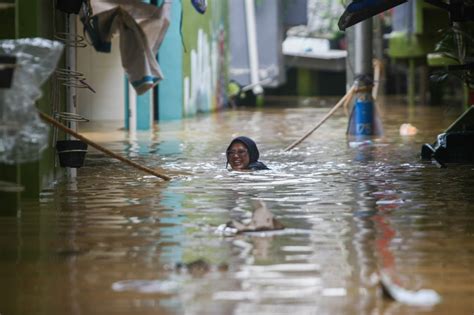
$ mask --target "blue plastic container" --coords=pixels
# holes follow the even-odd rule
[[[353,113],[354,117],[355,129],[355,135],[367,136],[375,134],[374,121],[374,105],[372,100],[362,100],[358,98],[354,106]]]

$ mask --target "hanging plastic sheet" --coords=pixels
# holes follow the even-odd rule
[[[40,87],[47,79],[55,69],[63,49],[63,44],[58,42],[39,38],[7,40],[0,40],[0,55],[15,56],[16,64],[14,68],[12,83],[10,88],[0,88],[0,162],[8,164],[15,164],[39,160],[41,152],[48,146],[48,126],[41,121],[36,110],[35,103],[42,95]]]
[[[122,63],[131,83],[138,94],[142,94],[157,84],[164,77],[156,59],[156,55],[170,23],[170,17],[171,1],[164,1],[160,7],[144,3],[139,0],[90,0],[90,8],[81,12],[81,20],[90,39],[96,50],[102,52],[111,52],[111,40],[114,35],[120,34],[120,47]]]
[[[403,3],[407,2],[407,0],[353,0],[348,6],[340,18],[338,24],[340,30],[343,31],[347,28],[371,17]]]

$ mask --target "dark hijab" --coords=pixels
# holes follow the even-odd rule
[[[227,149],[227,151],[230,150],[231,146],[236,142],[240,142],[240,143],[244,144],[248,151],[249,157],[249,164],[247,168],[251,170],[268,170],[268,167],[263,163],[258,161],[259,156],[259,152],[256,144],[253,140],[249,138],[244,136],[240,136],[232,140]],[[228,159],[227,162],[228,164]]]

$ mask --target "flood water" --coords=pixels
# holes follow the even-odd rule
[[[140,133],[132,140],[118,125],[82,126],[85,135],[141,164],[171,172],[172,182],[164,182],[92,150],[88,153],[85,166],[78,170],[77,178],[64,179],[42,193],[39,201],[24,202],[19,217],[0,217],[0,314],[403,314],[474,314],[474,170],[474,166],[450,165],[446,170],[419,160],[420,145],[431,142],[462,112],[462,108],[418,106],[411,110],[392,103],[383,107],[384,135],[360,146],[345,136],[347,117],[340,111],[296,149],[290,152],[282,151],[326,114],[332,103],[311,102],[298,106],[288,101],[287,107],[231,110],[176,122],[161,123],[153,133]],[[287,227],[283,231],[224,236],[215,232],[218,226],[231,220],[249,218],[253,200],[263,200],[275,215]],[[261,152],[261,158],[272,170],[250,173],[229,172],[225,168],[225,150],[232,137],[246,135],[255,139]],[[412,306],[384,298],[373,276],[380,272],[406,290],[434,289],[442,298],[441,303],[430,306]],[[412,137],[399,136],[399,126],[407,121],[417,127],[420,133]],[[185,265],[196,262],[197,268]]]

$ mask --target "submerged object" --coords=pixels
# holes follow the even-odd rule
[[[374,105],[372,100],[368,99],[357,98],[354,107],[353,111],[354,115],[356,130],[355,135],[361,135],[368,136],[373,134],[373,123],[374,109]]]
[[[381,135],[383,132],[382,124],[377,112],[371,93],[373,85],[373,80],[368,76],[362,75],[357,77],[355,82],[357,95],[349,120],[347,131],[347,135],[367,137],[365,136]]]
[[[274,216],[268,209],[263,201],[259,200],[254,202],[254,206],[255,210],[253,212],[251,222],[247,224],[236,221],[232,221],[232,225],[237,229],[238,233],[245,232],[260,231],[277,230],[284,229],[284,227]]]
[[[217,228],[216,233],[228,236],[233,236],[233,235],[245,232],[271,231],[276,230],[281,230],[285,228],[281,222],[275,218],[273,214],[268,209],[265,203],[261,199],[253,202],[254,211],[253,211],[251,220],[247,222],[241,222],[234,220],[222,225]]]
[[[429,160],[433,159],[442,167],[446,167],[446,163],[453,163],[474,164],[474,104],[468,109],[443,133],[438,135],[437,140],[434,144],[423,144],[421,151],[421,158],[424,160]]]
[[[338,24],[339,29],[342,31],[351,26],[394,7],[403,3],[407,2],[407,0],[353,0],[348,6],[340,18]]]

